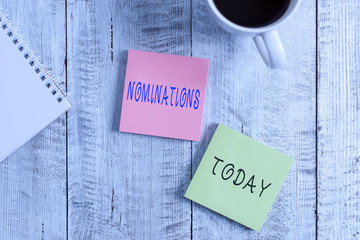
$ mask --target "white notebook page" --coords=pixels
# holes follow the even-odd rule
[[[15,44],[13,42],[17,37],[15,34],[11,37],[8,36],[9,31],[12,31],[11,26],[3,30],[4,18],[0,22],[0,118],[0,162],[53,121],[70,108],[70,105],[51,79],[46,73],[44,69],[38,66],[30,66],[29,62],[35,59],[25,47],[22,52],[17,49],[21,46],[22,42]],[[31,56],[26,60],[24,56],[27,52]],[[34,72],[37,68],[41,69],[39,73]],[[49,83],[51,84],[50,89],[45,85]],[[46,76],[44,82],[40,77]],[[57,100],[61,98],[61,103]],[[56,91],[55,95],[51,92]]]

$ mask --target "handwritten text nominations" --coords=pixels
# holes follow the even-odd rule
[[[235,165],[231,163],[227,164],[225,166],[221,166],[223,162],[225,161],[215,156],[214,157],[216,160],[215,164],[212,170],[212,174],[216,176],[216,170],[222,167],[222,170],[220,175],[223,180],[228,180],[234,175],[236,177],[233,180],[233,185],[238,186],[242,185],[243,183],[242,189],[249,188],[251,193],[254,193],[253,188],[256,188],[256,185],[254,183],[255,179],[255,175],[253,175],[248,179],[250,180],[245,181],[246,176],[244,170],[240,168],[238,169],[236,174],[235,175],[234,174],[235,172]],[[261,190],[259,194],[260,198],[263,194],[264,190],[266,190],[269,186],[270,188],[271,183],[267,184],[269,185],[264,186],[264,179],[262,179],[261,186]],[[217,169],[218,164],[220,166]]]
[[[136,82],[138,83],[129,81],[126,100],[133,100],[133,99],[137,102],[147,102],[153,104],[167,105],[177,107],[198,109],[199,105],[200,91],[197,89],[191,89],[168,86],[166,86],[155,84]]]

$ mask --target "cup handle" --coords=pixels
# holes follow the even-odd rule
[[[271,68],[278,68],[286,64],[286,58],[285,51],[278,33],[276,30],[275,30],[267,32],[256,35],[253,39],[257,48],[265,63]]]

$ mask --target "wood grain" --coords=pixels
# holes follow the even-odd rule
[[[359,25],[360,19],[360,1],[331,1],[319,0],[318,5],[318,85],[318,205],[318,239],[360,239],[360,193],[359,189],[360,183],[360,131],[359,127],[360,113],[359,95],[360,83],[359,71],[360,37]]]
[[[359,178],[359,135],[360,107],[359,103],[360,5],[358,1],[313,0],[303,1],[299,10],[290,21],[278,29],[287,52],[289,67],[281,70],[270,70],[263,63],[251,39],[227,34],[210,18],[203,0],[184,0],[170,1],[141,0],[117,1],[108,0],[66,1],[46,0],[24,1],[0,0],[16,24],[57,78],[62,88],[68,88],[70,101],[74,106],[66,119],[65,114],[0,164],[0,239],[249,239],[360,239]],[[222,123],[278,150],[294,158],[294,163],[261,231],[257,233],[201,206],[186,200],[183,196],[215,130],[218,123]],[[199,143],[118,132],[128,48],[207,58],[211,59],[201,139]]]
[[[4,161],[0,165],[0,239],[8,240],[15,239],[66,239],[66,126],[65,115],[63,115]],[[65,85],[65,67],[64,63],[65,55],[65,6],[63,2],[48,0],[24,1],[16,1],[0,0],[0,2],[7,11],[10,17],[23,35],[31,44],[42,60],[54,74],[60,86],[64,89]]]
[[[98,1],[68,1],[68,88],[74,108],[69,114],[69,220],[69,239],[190,239],[190,228],[191,204],[183,196],[191,175],[191,142],[118,132],[127,54],[128,49],[146,50],[186,55],[190,55],[190,5],[188,1]]]
[[[262,61],[251,39],[228,34],[216,25],[209,16],[203,0],[193,0],[193,30],[192,47],[193,56],[206,57],[211,59],[201,141],[193,145],[193,171],[195,171],[218,123],[222,123],[280,151],[294,158],[294,163],[269,214],[261,231],[258,233],[207,209],[195,203],[193,207],[193,239],[314,239],[316,222],[315,213],[316,180],[315,175],[315,145],[315,108],[316,104],[315,84],[316,38],[315,34],[316,16],[315,1],[304,1],[293,19],[282,27],[279,31],[287,51],[289,66],[282,70],[269,70]]]

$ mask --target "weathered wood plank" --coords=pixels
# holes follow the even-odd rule
[[[44,130],[0,164],[0,239],[66,239],[66,119],[64,114],[60,119],[52,123]],[[65,6],[63,1],[44,0],[28,1],[22,1],[0,0],[0,2],[7,11],[9,15],[24,36],[38,53],[42,60],[54,74],[63,90],[65,86]]]
[[[190,1],[145,1],[141,0],[127,1],[80,1],[68,0],[68,86],[74,109],[69,115],[69,239],[190,239],[190,228],[191,205],[183,196],[191,175],[191,142],[185,141],[138,135],[118,132],[127,54],[128,48],[186,55],[190,55]]]
[[[159,238],[179,239],[190,238],[190,204],[182,196],[190,181],[190,166],[191,146],[189,142],[121,133],[117,132],[126,62],[126,52],[128,48],[190,55],[190,5],[188,1],[158,3],[154,1],[68,1],[69,48],[68,59],[71,99],[76,108],[70,114],[69,137],[69,198],[69,239],[122,238],[126,239]],[[280,29],[288,53],[290,69],[278,71],[267,70],[250,40],[232,36],[224,32],[209,19],[203,2],[194,0],[193,5],[193,56],[211,58],[211,66],[201,142],[193,144],[193,173],[197,166],[219,121],[296,158],[295,162],[261,232],[255,233],[198,205],[193,204],[193,239],[253,239],[260,238],[285,239],[314,238],[315,230],[314,204],[315,186],[315,84],[315,2],[306,1],[291,23]],[[358,21],[359,2],[319,1],[318,116],[318,239],[355,239],[359,237],[358,221],[359,217],[358,171],[359,149],[359,87],[356,69],[359,65]],[[0,165],[0,239],[66,239],[66,123],[64,115]],[[65,84],[65,2],[42,0],[21,3],[5,0],[0,0],[16,23],[57,77],[63,88]]]
[[[359,127],[360,113],[359,95],[360,91],[359,61],[360,51],[360,25],[360,1],[331,1],[319,0],[318,6],[318,125],[318,239],[360,239],[360,233],[360,153],[360,131]]]
[[[203,0],[193,0],[193,56],[207,57],[211,59],[209,79],[206,97],[206,104],[201,142],[194,144],[193,161],[193,171],[195,171],[218,123],[222,123],[237,130],[294,158],[294,163],[261,231],[258,233],[247,228],[195,203],[193,207],[193,239],[315,239],[315,179],[315,117],[316,43],[315,29],[316,15],[315,0],[304,1],[292,20],[279,29],[287,51],[289,66],[286,70],[269,70],[262,61],[251,39],[230,35],[219,28],[209,16]]]

